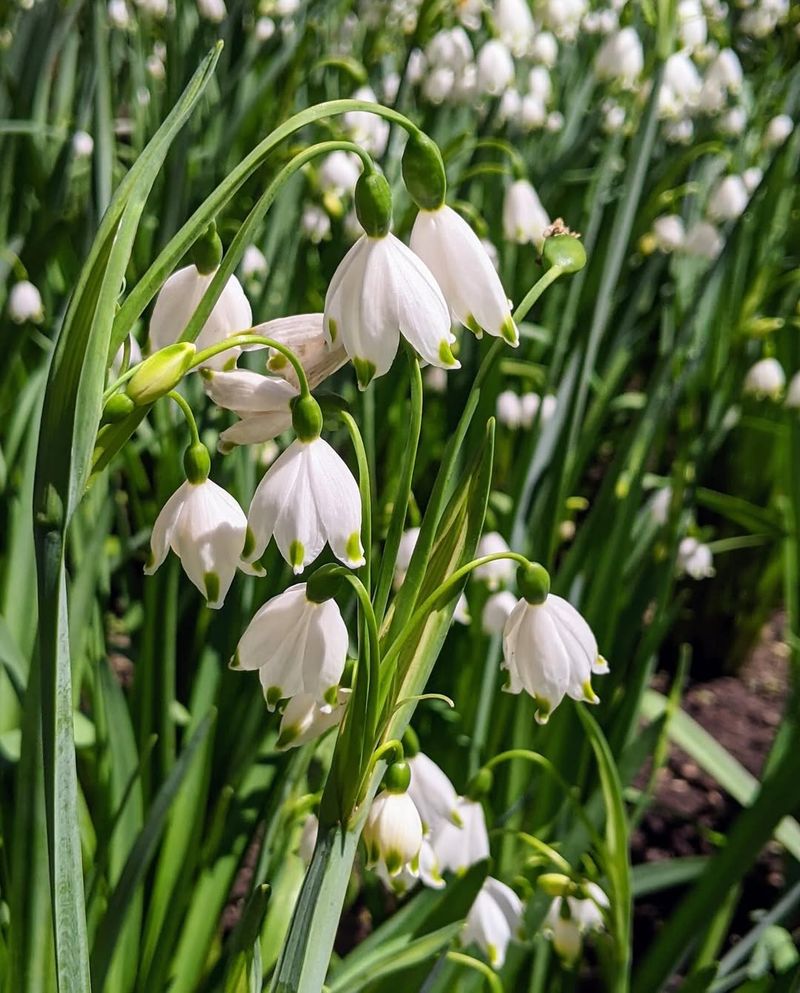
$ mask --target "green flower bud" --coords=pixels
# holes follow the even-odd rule
[[[334,598],[341,588],[342,579],[338,572],[340,567],[336,565],[326,565],[317,570],[308,578],[306,588],[306,596],[308,600],[318,604]]]
[[[551,897],[562,897],[571,896],[575,894],[577,890],[575,883],[566,875],[559,873],[546,873],[539,876],[537,880],[537,884],[541,890]]]
[[[390,187],[385,177],[373,169],[361,173],[355,188],[355,206],[359,222],[369,237],[384,237],[389,233],[392,219],[392,203]]]
[[[444,204],[447,184],[446,175],[441,153],[437,144],[422,132],[416,132],[409,136],[402,158],[402,173],[404,182],[411,197],[420,208],[426,210],[436,210]]]
[[[150,356],[141,364],[128,382],[126,388],[126,393],[136,406],[149,405],[176,387],[190,367],[196,353],[196,346],[190,342],[179,342],[162,349]]]
[[[184,454],[183,461],[186,478],[189,482],[196,485],[205,482],[209,475],[211,462],[208,450],[202,443],[198,442],[188,447]]]
[[[297,437],[300,441],[307,442],[313,441],[320,436],[323,423],[323,416],[320,406],[312,396],[309,394],[305,396],[298,396],[291,402],[293,428]]]
[[[558,266],[566,273],[574,273],[580,271],[586,265],[586,251],[578,237],[572,234],[555,234],[545,239],[542,251],[542,257],[548,268]]]
[[[104,407],[103,412],[103,421],[107,423],[116,423],[123,420],[134,410],[135,406],[131,398],[124,393],[116,393],[109,398]]]
[[[482,766],[468,784],[466,792],[466,796],[473,801],[479,801],[491,791],[494,777],[492,770]]]
[[[531,604],[537,605],[545,602],[550,590],[550,576],[546,569],[539,563],[531,563],[520,566],[517,571],[517,585],[522,596]]]
[[[193,262],[200,273],[206,275],[213,272],[219,266],[223,252],[221,240],[217,232],[216,223],[212,221],[205,231],[192,246],[191,255]]]
[[[400,794],[407,792],[411,779],[411,769],[405,761],[398,761],[391,764],[387,769],[384,778],[384,787],[387,792]]]
[[[404,733],[402,741],[405,757],[412,758],[420,752],[420,746],[418,737],[415,731],[409,726]]]

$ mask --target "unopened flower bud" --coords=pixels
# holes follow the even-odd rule
[[[410,195],[417,205],[424,210],[436,210],[444,204],[447,181],[441,153],[435,142],[422,132],[417,132],[409,137],[402,158],[402,173],[404,181]]]
[[[394,794],[399,794],[407,792],[411,779],[411,771],[407,762],[403,761],[393,762],[387,769],[384,778],[384,787],[387,792]]]
[[[493,773],[489,768],[483,767],[473,776],[467,787],[466,796],[471,800],[478,801],[485,796],[491,791],[493,784]]]
[[[202,443],[198,442],[186,448],[183,460],[184,470],[187,480],[191,483],[196,485],[205,481],[209,477],[211,460],[208,450]]]
[[[531,563],[520,566],[517,572],[517,585],[522,596],[531,604],[541,604],[547,599],[550,589],[550,577],[546,569],[540,563]]]
[[[392,217],[392,202],[389,184],[382,174],[373,169],[362,173],[355,186],[355,206],[359,222],[368,236],[375,238],[383,238],[389,233]]]
[[[192,246],[191,256],[197,270],[204,275],[214,272],[219,266],[223,252],[221,240],[217,232],[216,224],[212,221],[205,231]]]
[[[292,425],[298,439],[305,442],[312,441],[320,437],[323,421],[323,417],[318,402],[309,394],[299,396],[291,402],[292,416]]]
[[[196,353],[196,346],[190,342],[179,342],[161,349],[150,356],[141,364],[128,382],[126,389],[127,396],[138,406],[144,406],[152,403],[175,388],[189,369]]]
[[[135,405],[129,396],[123,393],[117,393],[110,397],[106,403],[103,410],[103,421],[107,423],[116,423],[125,419],[134,409]]]
[[[575,236],[571,234],[558,234],[546,238],[542,250],[542,256],[547,267],[558,266],[566,273],[574,273],[583,269],[586,263],[586,253],[582,242]]]
[[[554,897],[572,896],[577,892],[577,888],[574,882],[567,876],[561,873],[544,873],[537,878],[537,885],[548,895]]]

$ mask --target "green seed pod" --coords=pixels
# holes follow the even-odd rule
[[[118,393],[111,396],[104,406],[103,413],[103,421],[107,423],[116,423],[123,420],[134,410],[135,406],[131,398],[124,393]]]
[[[447,185],[446,175],[441,153],[437,144],[422,132],[416,132],[409,136],[402,158],[402,173],[404,182],[411,197],[420,209],[433,211],[444,205]]]
[[[209,475],[211,462],[208,450],[202,443],[198,442],[189,446],[184,453],[183,461],[186,478],[189,482],[196,485],[206,481]]]
[[[323,416],[317,401],[310,395],[296,397],[291,403],[293,428],[298,439],[304,442],[309,442],[317,439],[320,435],[323,423]]]
[[[402,741],[405,757],[412,758],[420,752],[420,746],[418,737],[415,731],[409,726],[404,733]]]
[[[217,232],[216,223],[212,221],[204,232],[192,246],[191,255],[193,262],[200,273],[206,275],[213,272],[219,266],[223,252],[221,240]]]
[[[139,367],[128,382],[126,388],[126,393],[136,406],[149,405],[175,388],[189,369],[196,353],[196,346],[190,342],[179,342],[162,349],[147,358]]]
[[[586,263],[586,251],[579,238],[571,234],[557,234],[546,238],[542,251],[542,257],[548,268],[558,266],[566,273],[574,273],[583,269]]]
[[[408,789],[411,779],[411,769],[405,761],[393,762],[388,768],[384,777],[384,788],[391,793],[405,793]]]
[[[335,597],[342,585],[342,578],[338,573],[339,565],[326,565],[318,569],[308,578],[306,588],[306,596],[308,600],[317,603],[322,603]]]
[[[520,566],[517,571],[517,585],[522,596],[531,604],[537,605],[545,602],[550,590],[550,576],[546,569],[539,563],[531,563]]]
[[[385,177],[374,169],[361,173],[355,188],[355,206],[359,222],[369,237],[383,238],[389,233],[392,219],[392,203],[390,187]]]

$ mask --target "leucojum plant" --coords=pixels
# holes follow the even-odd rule
[[[446,202],[447,176],[438,146],[402,114],[377,104],[349,99],[323,103],[293,116],[262,141],[199,207],[120,302],[125,274],[144,204],[168,148],[211,78],[219,50],[212,51],[109,205],[68,309],[50,369],[42,418],[34,497],[39,599],[40,714],[27,713],[26,722],[40,721],[58,981],[62,992],[104,988],[122,924],[124,902],[145,872],[157,828],[132,850],[89,954],[78,827],[68,604],[65,597],[65,534],[77,507],[150,417],[174,432],[160,410],[174,404],[185,420],[184,481],[165,502],[152,529],[146,573],[153,574],[173,551],[209,607],[222,609],[237,569],[257,577],[271,540],[300,581],[260,605],[239,637],[231,667],[258,673],[268,711],[282,711],[277,748],[293,748],[336,729],[319,791],[296,800],[295,815],[305,813],[304,848],[312,854],[272,977],[273,991],[321,991],[360,839],[366,861],[398,893],[419,879],[434,891],[444,886],[444,872],[457,874],[462,891],[455,913],[426,938],[419,958],[452,945],[467,915],[461,943],[480,947],[492,966],[502,966],[509,940],[522,929],[522,902],[505,883],[488,875],[489,840],[481,802],[499,762],[531,760],[567,787],[542,756],[522,749],[497,755],[473,776],[466,795],[459,798],[444,772],[425,755],[409,726],[471,573],[491,579],[516,573],[520,597],[503,612],[503,645],[509,692],[530,694],[542,724],[565,697],[597,703],[590,679],[608,670],[588,625],[569,602],[550,593],[548,572],[491,534],[481,539],[492,471],[494,422],[475,422],[481,391],[502,356],[519,343],[517,326],[548,286],[585,266],[580,238],[558,221],[543,233],[542,275],[512,312],[498,275],[477,234]],[[281,317],[256,326],[233,269],[289,179],[312,158],[347,151],[361,161],[354,199],[361,234],[332,277],[322,313]],[[418,210],[408,247],[393,234],[391,186],[363,146],[342,138],[295,146],[224,251],[214,222],[236,191],[287,141],[299,142],[315,122],[330,122],[344,114],[389,121],[408,135],[401,161],[404,186]],[[341,397],[324,394],[326,378],[350,361],[362,391],[399,360],[406,364],[409,415],[389,516],[379,542],[373,520],[375,480],[358,419]],[[416,530],[406,530],[423,415],[422,364],[444,371],[458,368],[452,323],[490,338]],[[522,837],[554,869],[539,882],[554,900],[546,924],[566,960],[577,957],[583,933],[625,919],[627,896],[599,848],[594,879],[536,837]],[[194,419],[198,379],[211,401],[240,418],[220,436],[220,451],[267,442],[290,430],[295,438],[262,476],[247,512],[212,477],[212,458]],[[242,921],[243,953],[225,988],[260,988],[260,963],[252,942],[267,905],[263,886],[254,895]],[[133,362],[130,330],[154,296],[147,358]],[[201,723],[172,774],[182,776],[207,729]],[[342,455],[324,436],[343,426],[351,451]],[[451,960],[487,973],[483,961],[451,948]],[[586,719],[607,778],[609,772],[601,733]],[[178,778],[164,784],[162,821]],[[327,544],[337,562],[317,563]],[[247,355],[263,372],[236,366]],[[253,693],[252,677],[242,678],[242,693]]]

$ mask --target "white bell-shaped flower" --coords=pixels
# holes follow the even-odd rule
[[[506,622],[503,641],[504,655],[502,666],[509,674],[508,693],[526,692],[536,701],[536,722],[544,724],[566,694],[576,700],[597,703],[598,699],[591,686],[591,675],[608,672],[607,663],[599,654],[593,633],[578,611],[564,599],[549,593],[541,603],[533,603],[521,598]]]
[[[494,7],[494,21],[501,40],[511,51],[515,57],[520,58],[528,54],[535,32],[535,27],[532,15],[527,0],[496,0]]]
[[[668,58],[665,64],[663,81],[659,94],[659,113],[662,118],[678,119],[695,110],[699,105],[702,89],[702,80],[692,60],[683,52],[676,52]]]
[[[346,364],[348,357],[341,341],[330,347],[323,330],[323,313],[309,313],[274,319],[253,327],[254,334],[274,339],[289,348],[299,360],[312,390]],[[275,349],[270,349],[267,369],[295,386],[299,386],[296,371],[285,355]]]
[[[710,196],[707,207],[707,213],[710,219],[717,222],[735,220],[743,213],[747,205],[749,197],[745,184],[740,176],[730,175],[721,180],[715,187]]]
[[[361,172],[360,164],[356,155],[338,149],[326,156],[322,161],[319,168],[318,177],[320,188],[323,193],[331,192],[339,196],[352,193]]]
[[[794,409],[800,409],[800,371],[792,376],[787,389],[784,403],[787,408]]]
[[[290,699],[283,710],[276,747],[283,750],[300,746],[319,737],[332,728],[338,726],[342,720],[351,691],[347,689],[339,688],[336,693],[336,699],[333,704],[327,703],[320,704],[314,695],[305,693],[297,694]]]
[[[532,185],[526,180],[515,180],[507,189],[503,205],[503,227],[505,236],[508,240],[520,244],[533,243],[540,252],[544,241],[544,233],[550,224],[550,219]]]
[[[485,603],[481,617],[482,631],[488,635],[495,635],[502,634],[508,617],[517,604],[517,597],[507,589],[490,595]]]
[[[351,139],[362,146],[365,150],[374,156],[379,157],[383,155],[388,141],[390,125],[384,118],[368,111],[349,111],[343,115],[343,124]],[[377,104],[377,100],[374,92],[369,86],[359,88],[352,96],[352,99]]]
[[[331,236],[331,224],[329,215],[323,208],[315,204],[309,204],[304,207],[301,217],[301,229],[312,244],[317,245]]]
[[[779,399],[783,392],[786,381],[785,373],[779,361],[773,357],[767,357],[755,363],[748,371],[744,380],[743,389],[745,394],[755,396],[759,398]]]
[[[413,872],[408,864],[404,865],[398,874],[390,875],[384,863],[379,862],[376,867],[376,871],[381,880],[387,888],[398,896],[405,896],[419,881],[428,888],[441,889],[446,885],[440,871],[436,857],[429,840],[423,837],[418,858],[418,868]]]
[[[686,235],[682,218],[677,214],[660,215],[653,221],[653,235],[658,249],[663,252],[670,253],[684,246]]]
[[[471,624],[471,616],[468,601],[466,595],[462,592],[457,600],[452,619],[454,623],[456,623],[467,626]]]
[[[743,72],[741,63],[735,51],[730,48],[725,48],[718,53],[707,69],[704,82],[715,84],[723,90],[733,93],[738,93],[741,88],[743,80]]]
[[[556,395],[546,394],[543,398],[534,392],[527,392],[520,397],[521,409],[521,426],[525,428],[532,428],[538,414],[542,425],[551,420],[557,410],[557,400]]]
[[[393,235],[373,238],[364,233],[349,251],[336,270],[326,295],[324,326],[327,339],[332,346],[341,340],[355,367],[360,388],[365,388],[373,378],[385,374],[390,367],[397,351],[401,332],[424,361],[442,368],[451,369],[461,367],[449,348],[454,341],[447,304],[434,277],[419,257]]]
[[[551,100],[552,96],[552,82],[550,74],[547,68],[543,66],[534,66],[530,71],[528,77],[528,90],[530,95],[536,98],[544,105],[548,104]]]
[[[262,443],[273,439],[291,427],[292,419],[290,403],[299,392],[293,385],[280,378],[265,376],[246,370],[210,373],[204,383],[207,394],[217,405],[235,412],[241,418],[237,423],[226,429],[220,435],[220,450],[228,452],[233,446]]]
[[[588,0],[542,0],[537,6],[537,14],[548,29],[552,30],[558,39],[563,42],[574,42],[577,37],[584,17],[588,8]]]
[[[544,65],[549,68],[553,68],[556,64],[558,57],[558,42],[554,35],[549,32],[543,31],[536,34],[531,45],[531,57],[537,62]]]
[[[689,52],[693,52],[705,45],[708,35],[708,31],[706,19],[701,3],[697,0],[680,0],[677,7],[678,25],[680,39],[682,47]]]
[[[649,513],[651,518],[656,525],[662,526],[667,522],[672,499],[672,488],[668,485],[655,491],[650,500],[648,506]]]
[[[149,325],[150,348],[155,351],[178,341],[215,275],[216,270],[202,275],[193,263],[175,272],[166,280],[157,297]],[[233,335],[250,329],[252,324],[252,311],[246,296],[237,278],[231,275],[195,342],[198,351],[220,342]],[[240,348],[232,348],[210,359],[205,365],[210,368],[221,369],[230,364],[239,354]]]
[[[679,575],[686,575],[695,580],[700,580],[713,577],[716,573],[713,564],[713,555],[710,548],[695,537],[687,536],[681,540],[678,548],[677,559],[677,570]]]
[[[255,614],[241,638],[230,668],[247,671],[258,671],[268,708],[273,711],[279,700],[294,698],[300,694],[308,696],[326,713],[330,713],[338,702],[337,688],[345,665],[349,640],[347,629],[336,601],[332,599],[317,602],[308,598],[306,583],[293,586],[265,603]],[[292,723],[297,715],[294,711],[288,718]]]
[[[240,265],[240,271],[244,280],[265,278],[269,271],[269,265],[264,254],[258,246],[251,244],[245,248]]]
[[[458,811],[459,799],[449,778],[435,762],[421,751],[407,759],[411,774],[411,778],[408,793],[414,802],[421,819],[425,833],[436,831],[443,822],[450,822],[461,827],[461,821]]]
[[[708,221],[700,220],[691,225],[687,232],[683,247],[686,254],[711,261],[718,257],[724,246],[723,240],[715,226]]]
[[[496,401],[495,411],[498,423],[512,430],[519,428],[522,422],[523,413],[521,399],[519,395],[512,390],[505,390],[498,394]]]
[[[490,96],[500,96],[513,81],[515,73],[514,61],[510,51],[503,42],[498,39],[489,39],[481,48],[477,57],[477,81],[480,92]]]
[[[445,102],[453,92],[456,78],[453,70],[445,66],[436,66],[427,73],[422,85],[422,93],[429,102],[437,106]]]
[[[22,324],[28,321],[35,323],[42,322],[44,315],[43,302],[38,288],[28,280],[20,280],[12,286],[8,299],[8,308],[9,316],[14,323]]]
[[[472,865],[489,857],[490,850],[484,812],[481,803],[460,796],[456,809],[457,818],[462,822],[460,828],[454,820],[441,821],[431,836],[431,842],[441,870],[460,874],[464,872]]]
[[[420,531],[420,527],[413,527],[404,531],[399,542],[397,554],[395,562],[393,584],[395,589],[399,589],[404,581],[415,548],[417,543]]]
[[[72,140],[72,151],[76,158],[91,158],[94,148],[94,141],[91,135],[87,132],[83,130],[79,130],[74,133]]]
[[[474,942],[485,953],[490,964],[496,969],[500,969],[504,964],[508,945],[513,937],[519,937],[522,924],[523,903],[512,889],[500,881],[492,877],[487,876],[469,912],[461,939],[465,946]]]
[[[211,23],[218,24],[222,22],[228,14],[224,0],[197,0],[197,6],[200,16]]]
[[[167,501],[157,518],[152,531],[150,556],[145,569],[146,575],[152,575],[164,561],[170,547],[179,558],[188,577],[206,599],[210,608],[221,608],[241,560],[247,536],[247,520],[239,504],[226,490],[207,478],[199,482],[185,481]]]
[[[768,148],[773,148],[782,145],[791,134],[794,129],[794,123],[791,117],[785,114],[781,114],[772,118],[768,124],[764,136],[764,145]]]
[[[519,110],[519,122],[523,129],[527,131],[540,129],[546,125],[548,118],[547,108],[543,101],[535,94],[529,93],[522,99]]]
[[[742,173],[742,180],[749,195],[752,195],[763,179],[763,172],[759,167],[755,166],[747,169]]]
[[[373,800],[363,832],[363,837],[366,848],[368,863],[372,866],[382,865],[390,877],[398,876],[405,866],[412,875],[417,875],[419,870],[419,856],[423,840],[423,832],[421,820],[415,805],[408,793],[385,789]]]
[[[513,579],[516,567],[512,559],[497,559],[477,567],[473,572],[474,578],[485,583],[492,592]],[[499,532],[488,532],[481,537],[476,550],[476,557],[481,558],[486,556],[510,551],[508,544]]]
[[[515,347],[518,342],[518,332],[511,315],[508,300],[496,270],[477,235],[462,217],[444,204],[436,210],[420,210],[413,226],[410,243],[412,251],[423,261],[435,278],[444,296],[453,319],[474,331],[502,337]]]
[[[635,28],[628,26],[608,36],[603,43],[597,53],[594,64],[595,74],[602,80],[614,81],[627,88],[633,86],[641,75],[644,65],[644,55],[641,41]]]
[[[573,897],[556,897],[551,904],[546,917],[544,932],[545,936],[550,939],[557,953],[564,963],[571,966],[576,962],[582,950],[584,935],[600,931],[605,928],[605,919],[603,911],[609,907],[609,900],[603,889],[594,882],[583,883],[583,889],[587,894],[586,898]]]

